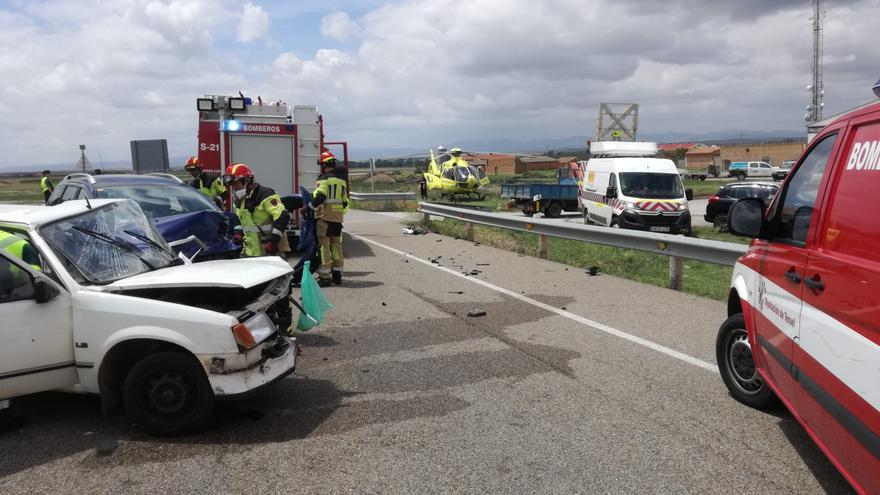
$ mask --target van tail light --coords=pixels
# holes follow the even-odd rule
[[[233,334],[236,342],[238,345],[245,349],[249,349],[255,346],[256,342],[253,335],[245,324],[241,323],[232,327]]]
[[[714,195],[708,199],[708,204],[712,204],[714,202],[719,200],[720,198],[716,195]]]

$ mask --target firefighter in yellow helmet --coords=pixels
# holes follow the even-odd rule
[[[54,190],[54,186],[51,180],[49,170],[44,170],[41,175],[42,175],[40,183],[42,193],[44,197],[44,203],[48,204],[49,199]]]
[[[442,165],[442,169],[445,170],[449,168],[453,168],[457,166],[461,166],[468,167],[468,162],[461,158],[462,150],[456,147],[450,150],[449,153],[451,156],[449,160],[445,161]]]
[[[273,189],[261,185],[255,182],[253,172],[246,164],[236,163],[227,168],[223,178],[224,183],[232,190],[233,197],[232,202],[241,224],[235,228],[234,238],[237,243],[244,244],[242,255],[250,257],[267,255],[272,256],[289,252],[289,245],[286,240],[285,231],[290,221],[290,214],[284,207],[280,197]]]
[[[222,210],[225,205],[225,201],[226,189],[221,178],[206,173],[203,169],[200,161],[198,157],[192,156],[186,162],[185,169],[193,178],[191,185],[203,194],[214,201]]]
[[[0,230],[0,249],[23,261],[31,266],[35,271],[41,271],[41,264],[39,256],[28,240],[25,238],[5,230]]]
[[[304,212],[314,210],[316,221],[316,233],[320,248],[320,265],[318,271],[318,284],[324,286],[342,283],[343,267],[343,256],[342,239],[343,219],[349,208],[348,185],[344,177],[344,172],[338,165],[335,157],[330,151],[326,150],[320,156],[321,173],[317,181],[317,186],[311,202],[303,208]]]

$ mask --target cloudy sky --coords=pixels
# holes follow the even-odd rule
[[[79,144],[87,144],[91,161],[129,160],[129,140],[168,138],[171,156],[194,154],[196,139],[195,99],[204,94],[237,94],[319,106],[330,140],[348,140],[354,149],[448,145],[464,139],[591,136],[600,101],[640,102],[641,132],[802,129],[810,70],[810,0],[670,0],[411,0],[388,2],[369,0],[288,1],[176,0],[0,0],[0,115],[2,122],[0,168],[7,169],[26,164],[76,162]],[[825,115],[841,111],[872,99],[870,87],[880,76],[880,55],[875,42],[880,26],[880,0],[828,0],[825,36]]]

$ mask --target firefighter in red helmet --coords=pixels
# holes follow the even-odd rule
[[[245,244],[241,255],[250,257],[254,256],[277,255],[290,251],[285,232],[290,220],[290,214],[284,207],[279,195],[272,189],[255,182],[253,173],[248,165],[240,163],[228,166],[222,180],[232,191],[232,203],[241,222],[234,232],[236,242]]]
[[[342,284],[343,264],[342,235],[342,225],[343,219],[349,208],[348,185],[344,177],[344,172],[337,164],[335,156],[326,149],[322,152],[319,162],[321,166],[321,174],[318,178],[316,190],[313,195],[313,200],[302,209],[306,213],[310,210],[315,211],[316,225],[316,233],[320,247],[320,266],[318,270],[319,285]]]
[[[184,168],[193,178],[190,184],[196,189],[209,198],[211,198],[221,209],[224,208],[226,189],[221,178],[207,174],[202,168],[200,160],[196,156],[191,156],[187,161]]]

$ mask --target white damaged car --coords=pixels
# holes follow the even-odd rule
[[[177,258],[136,203],[126,200],[69,201],[55,207],[0,205],[0,229],[28,242],[33,249],[28,263],[0,247],[0,408],[9,407],[9,398],[54,389],[100,394],[106,412],[121,402],[130,417],[146,431],[155,435],[172,435],[197,431],[211,418],[216,400],[237,398],[283,378],[295,370],[295,347],[287,334],[293,320],[289,300],[292,268],[279,257],[211,261],[193,264],[183,257]]]

